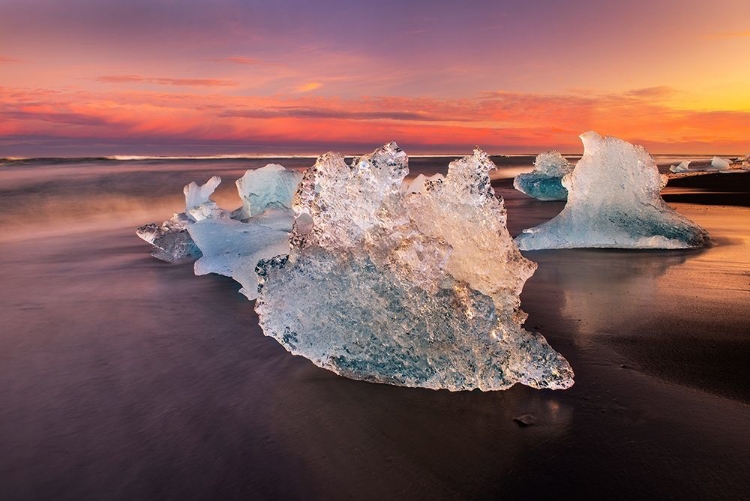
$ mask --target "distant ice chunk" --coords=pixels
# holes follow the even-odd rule
[[[261,213],[270,208],[283,209],[291,209],[292,201],[303,173],[286,169],[282,166],[277,164],[269,164],[264,167],[253,170],[248,170],[236,183],[243,205],[237,219],[244,220]]]
[[[259,262],[260,289],[256,307],[264,333],[276,339],[290,352],[306,357],[319,366],[351,378],[398,385],[455,390],[500,390],[519,382],[537,388],[566,388],[573,384],[573,372],[565,359],[553,350],[541,336],[522,329],[524,318],[518,295],[536,265],[521,256],[505,226],[505,209],[492,190],[488,171],[495,166],[484,152],[477,150],[473,155],[452,163],[447,176],[413,182],[402,192],[403,180],[408,172],[408,156],[393,142],[347,165],[340,154],[324,154],[304,175],[294,202],[295,220],[289,256],[279,256]]]
[[[514,180],[514,187],[518,190],[530,196],[544,201],[567,200],[567,191],[561,182],[562,178],[573,170],[573,166],[557,151],[550,151],[542,153],[537,156],[534,164],[535,168],[532,172],[518,175]]]
[[[711,170],[726,170],[730,168],[731,162],[723,158],[716,156],[714,156],[711,162]]]
[[[687,172],[689,171],[689,165],[691,162],[690,160],[686,160],[681,162],[677,165],[674,165],[670,166],[669,170],[674,173],[678,173]]]
[[[709,242],[709,236],[705,230],[670,208],[660,196],[662,181],[655,162],[645,149],[612,137],[602,137],[593,131],[581,135],[584,147],[584,154],[573,171],[562,180],[568,191],[568,201],[562,212],[550,221],[536,227],[524,230],[515,240],[521,250],[586,247],[617,248],[686,248],[706,246]]]

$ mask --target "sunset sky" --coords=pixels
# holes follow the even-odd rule
[[[467,153],[475,144],[492,153],[534,153],[553,148],[572,153],[582,151],[577,135],[591,129],[644,145],[653,153],[697,153],[748,154],[750,143],[750,0],[513,1],[376,1],[106,0],[0,0],[0,156],[75,156],[117,154],[319,153],[331,149],[360,154],[394,138],[409,153]]]

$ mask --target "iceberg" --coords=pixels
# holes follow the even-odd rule
[[[689,171],[689,164],[692,162],[689,160],[688,160],[680,162],[678,165],[674,165],[670,166],[669,170],[674,173],[678,173],[687,172]]]
[[[256,269],[260,282],[255,309],[264,332],[294,354],[304,356],[319,366],[349,378],[396,385],[451,390],[503,390],[518,382],[537,388],[565,389],[573,385],[573,372],[568,362],[541,337],[522,328],[526,316],[520,309],[519,293],[537,266],[521,255],[507,230],[505,207],[491,189],[489,172],[496,167],[482,150],[450,164],[447,177],[418,178],[407,184],[408,156],[393,142],[347,165],[342,155],[331,153],[323,155],[304,174],[293,203],[295,218],[288,254],[260,261]]]
[[[707,246],[710,238],[705,230],[669,207],[659,195],[663,180],[652,157],[642,148],[613,137],[603,137],[593,131],[580,135],[584,146],[584,153],[573,172],[563,178],[563,185],[568,189],[568,200],[562,212],[550,221],[526,230],[515,238],[520,250],[530,250],[587,247],[610,248],[688,248]]]
[[[567,191],[561,182],[562,178],[573,170],[573,166],[557,151],[550,151],[539,154],[536,158],[534,163],[535,169],[531,172],[518,175],[514,180],[514,188],[532,197],[545,201],[567,200]]]

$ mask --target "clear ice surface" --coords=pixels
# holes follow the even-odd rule
[[[514,188],[532,197],[545,201],[567,200],[567,190],[562,184],[561,179],[573,170],[573,166],[557,151],[542,152],[536,157],[534,165],[535,169],[531,172],[518,175],[514,180]]]
[[[282,166],[277,164],[269,164],[264,167],[254,170],[248,170],[236,183],[243,204],[240,215],[236,219],[244,220],[261,213],[270,208],[282,208],[291,209],[291,203],[303,173],[286,169]]]
[[[563,184],[568,190],[567,204],[561,213],[551,220],[536,227],[525,230],[515,238],[519,248],[523,250],[588,247],[611,248],[686,248],[706,246],[710,238],[705,230],[669,207],[659,195],[663,180],[652,157],[643,148],[612,137],[603,137],[593,131],[581,135],[585,151],[573,172],[563,178]]]
[[[256,307],[264,333],[274,338],[292,353],[308,358],[317,365],[350,378],[398,385],[454,390],[501,390],[518,382],[537,388],[565,389],[573,384],[573,373],[567,361],[547,344],[545,339],[520,327],[526,316],[520,309],[519,291],[537,266],[521,256],[506,228],[506,215],[502,200],[495,197],[490,184],[489,171],[496,167],[482,150],[451,164],[446,177],[418,178],[403,188],[408,169],[408,157],[394,142],[347,164],[341,154],[325,153],[303,176],[293,206],[296,215],[289,256],[279,256],[258,262],[259,294]]]

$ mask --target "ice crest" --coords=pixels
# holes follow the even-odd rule
[[[505,226],[505,209],[491,189],[489,171],[495,166],[482,150],[451,164],[446,178],[436,177],[402,191],[403,180],[408,172],[408,156],[393,142],[347,164],[340,154],[324,154],[304,175],[293,204],[296,217],[289,255],[258,262],[260,285],[256,307],[264,333],[278,340],[288,351],[305,357],[322,367],[351,378],[400,385],[453,390],[500,390],[518,382],[538,388],[566,388],[573,384],[573,374],[567,361],[550,347],[542,336],[524,331],[518,294],[536,266],[521,256]]]
[[[686,248],[706,246],[710,238],[705,230],[670,208],[660,196],[663,180],[653,159],[643,148],[612,137],[602,137],[593,131],[580,135],[584,145],[584,153],[573,172],[563,178],[563,184],[568,190],[567,204],[561,213],[553,219],[536,227],[525,230],[515,239],[521,250],[586,247],[617,248]]]
[[[562,184],[561,179],[573,170],[573,166],[557,151],[542,152],[536,157],[534,165],[535,169],[531,172],[518,175],[514,180],[514,188],[532,197],[545,201],[567,200],[567,190]]]
[[[259,169],[249,170],[236,182],[237,188],[243,203],[240,214],[236,219],[244,220],[264,212],[269,208],[284,209],[291,209],[291,204],[299,183],[302,177],[302,173],[286,169],[282,166],[277,164],[269,164]]]

